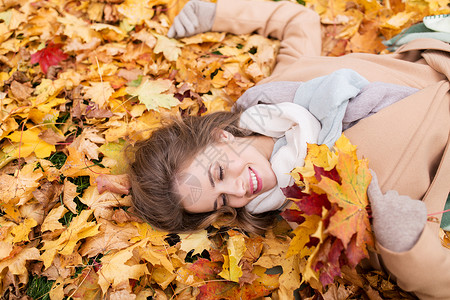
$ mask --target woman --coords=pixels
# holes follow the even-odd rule
[[[381,191],[375,181],[368,192],[374,214],[374,231],[377,238],[377,249],[383,264],[397,279],[399,286],[423,299],[448,299],[450,295],[450,252],[441,246],[438,233],[441,214],[434,215],[421,227],[414,243],[398,251],[381,237],[389,233],[389,228],[376,225],[384,223],[383,212],[393,221],[397,220],[395,213],[403,198],[393,191],[382,195],[382,191],[395,190],[400,194],[423,201],[429,214],[442,211],[449,192],[450,183],[450,155],[448,149],[450,122],[449,101],[450,45],[434,40],[417,40],[403,46],[391,55],[352,54],[341,57],[320,57],[320,28],[319,17],[313,12],[301,6],[286,2],[256,2],[240,0],[218,0],[217,5],[195,1],[190,2],[176,20],[169,34],[179,37],[187,33],[192,34],[209,30],[243,34],[255,31],[263,35],[281,39],[281,48],[273,74],[248,92],[238,101],[238,105],[245,107],[253,106],[260,101],[274,103],[294,100],[298,87],[289,88],[290,84],[282,81],[307,81],[344,68],[352,69],[371,82],[378,81],[417,88],[419,91],[363,120],[344,132],[354,145],[358,145],[359,154],[368,158],[371,168],[378,174]],[[407,218],[409,213],[399,213],[398,218]],[[193,179],[191,191],[195,190],[196,183]],[[220,176],[220,166],[215,176]],[[221,138],[220,131],[215,138]],[[395,231],[396,223],[390,230]],[[217,207],[222,205],[218,200]]]

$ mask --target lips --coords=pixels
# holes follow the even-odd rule
[[[262,188],[262,181],[256,171],[255,171],[251,168],[249,168],[250,178],[249,178],[252,195],[258,193]]]

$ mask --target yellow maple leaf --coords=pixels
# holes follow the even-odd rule
[[[314,233],[317,229],[321,220],[321,217],[316,215],[304,215],[305,221],[298,226],[293,230],[294,237],[291,241],[289,248],[286,255],[289,257],[293,255],[300,254],[300,258],[304,257],[311,254],[314,248],[305,248],[305,246],[310,240],[310,235]]]
[[[69,155],[66,160],[65,163],[60,170],[66,177],[90,176],[90,183],[94,184],[96,177],[100,174],[105,174],[109,173],[109,170],[95,165],[90,161],[85,158],[83,154],[78,151],[74,148],[69,146],[67,148]]]
[[[57,253],[60,253],[62,255],[68,255],[72,254],[76,245],[80,240],[88,237],[93,236],[99,233],[98,229],[100,225],[95,222],[89,222],[87,221],[93,212],[93,210],[83,210],[79,215],[73,218],[69,226],[66,230],[62,232],[58,239],[54,240],[44,240],[44,246],[40,249],[45,251],[42,253],[41,258],[43,261],[46,269],[51,265],[54,258]]]
[[[88,23],[82,19],[70,14],[66,13],[63,17],[57,17],[58,22],[64,25],[64,34],[73,39],[76,38],[81,38],[84,42],[88,43],[95,37],[99,37],[99,34],[95,30],[91,29]]]
[[[103,294],[106,294],[106,292],[110,286],[114,289],[121,285],[129,286],[129,279],[133,279],[138,280],[142,276],[149,273],[148,269],[146,264],[139,264],[126,265],[127,261],[133,257],[133,250],[137,247],[144,247],[148,241],[143,239],[142,241],[118,252],[106,255],[102,257],[102,268],[98,271],[99,275],[98,283],[102,290]]]
[[[85,87],[85,93],[83,97],[85,99],[91,100],[99,105],[99,108],[103,108],[108,102],[109,99],[114,92],[114,90],[111,86],[109,82],[90,82],[91,86],[89,87]]]
[[[259,259],[254,264],[254,266],[260,266],[268,269],[277,266],[282,266],[283,272],[277,281],[279,281],[280,289],[284,295],[292,295],[293,291],[300,286],[300,276],[301,266],[298,255],[286,256],[291,240],[287,237],[282,239],[275,236],[273,232],[269,230],[265,235],[263,253]]]
[[[99,229],[100,233],[92,237],[87,238],[81,247],[79,253],[83,256],[93,257],[101,253],[107,253],[113,250],[119,250],[131,246],[132,244],[129,240],[134,237],[138,235],[138,229],[130,223],[120,224],[115,224],[111,222],[104,219],[99,218],[97,222],[100,224]]]
[[[181,245],[180,249],[184,251],[189,252],[194,249],[192,255],[198,254],[202,254],[203,250],[210,250],[211,245],[211,241],[208,239],[208,235],[206,230],[202,230],[197,232],[188,234],[179,234],[181,241]]]
[[[42,133],[40,129],[35,127],[27,130],[21,131],[15,131],[6,137],[13,142],[16,142],[14,155],[16,158],[21,157],[26,158],[34,152],[38,158],[44,158],[50,156],[50,154],[56,150],[55,146],[48,143],[39,138],[39,134]]]
[[[68,210],[62,205],[61,205],[56,208],[53,208],[48,214],[45,218],[43,223],[41,226],[41,230],[42,232],[49,231],[54,231],[60,229],[64,229],[65,227],[59,221],[64,215]]]
[[[149,1],[133,0],[127,0],[117,6],[118,12],[124,16],[129,24],[134,25],[141,25],[144,21],[152,18],[154,14],[154,10],[149,6]]]
[[[28,236],[32,228],[38,225],[36,221],[35,220],[31,218],[27,218],[22,222],[18,225],[13,228],[12,227],[11,233],[13,236],[13,243],[19,243],[25,241],[29,241],[29,240]]]
[[[243,235],[233,231],[229,231],[230,236],[227,242],[227,247],[228,255],[223,255],[224,259],[223,269],[218,275],[225,279],[236,282],[238,282],[243,273],[239,263],[244,254],[246,250],[245,239]]]
[[[108,191],[100,194],[96,185],[92,185],[85,190],[82,197],[81,196],[80,201],[90,207],[94,212],[94,216],[97,218],[101,217],[106,219],[110,219],[113,213],[113,208],[123,206],[131,206],[131,196],[120,197],[121,195]]]
[[[24,275],[28,273],[26,266],[27,261],[32,260],[40,260],[39,251],[36,247],[27,246],[27,247],[23,249],[18,253],[11,258],[5,259],[0,262],[0,274],[6,274],[3,272],[7,267],[10,273],[16,275]],[[4,276],[0,275],[0,279]]]
[[[171,80],[166,80],[160,79],[151,81],[146,79],[137,87],[127,87],[127,93],[138,98],[141,103],[145,104],[148,110],[158,110],[159,107],[170,108],[179,104],[180,102],[173,95],[167,94],[161,94],[166,91],[167,91],[171,88],[172,84]]]
[[[157,42],[154,49],[154,52],[158,54],[159,53],[163,53],[164,56],[167,60],[172,61],[176,61],[181,53],[181,43],[174,39],[170,39],[162,35],[161,35],[154,33],[157,39]]]
[[[0,200],[2,204],[23,205],[28,201],[33,198],[32,192],[39,186],[39,181],[43,176],[42,170],[36,169],[34,164],[26,164],[21,170],[16,173],[17,176],[13,176],[5,174],[0,174]]]

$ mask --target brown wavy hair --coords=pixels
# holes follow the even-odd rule
[[[194,231],[205,228],[218,220],[225,221],[226,226],[237,226],[248,232],[257,233],[262,233],[273,224],[274,218],[277,212],[270,212],[259,214],[250,214],[244,207],[240,208],[222,207],[216,211],[203,213],[191,213],[186,211],[181,203],[180,195],[175,191],[174,183],[181,170],[188,166],[195,156],[209,145],[218,141],[218,129],[226,130],[238,138],[256,134],[238,127],[241,112],[217,112],[202,116],[189,116],[174,120],[152,133],[149,139],[136,144],[134,148],[134,159],[129,165],[129,171],[131,186],[133,206],[141,218],[157,228],[166,231],[177,233]]]

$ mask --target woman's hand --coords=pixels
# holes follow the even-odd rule
[[[249,89],[236,101],[234,105],[233,110],[244,110],[252,106],[259,104],[275,104],[283,102],[293,102],[295,94],[297,90],[302,83],[293,81],[276,81],[255,86]]]
[[[216,8],[216,4],[197,0],[191,0],[184,6],[180,13],[176,16],[172,25],[167,35],[171,38],[180,38],[194,35],[200,33],[204,32],[211,31],[214,21],[215,14]]]
[[[378,242],[383,246],[391,251],[400,252],[409,250],[415,245],[421,234],[425,225],[427,217],[427,213],[425,203],[419,200],[412,200],[409,196],[400,195],[392,189],[384,194],[380,190],[376,174],[372,171],[372,179],[367,192],[371,205],[373,220],[373,229]]]

